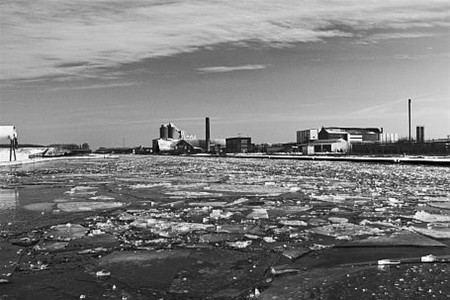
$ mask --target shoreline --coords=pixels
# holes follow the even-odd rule
[[[315,155],[311,156],[303,155],[280,155],[258,154],[229,154],[227,155],[218,157],[229,158],[265,159],[280,160],[294,160],[317,161],[336,161],[369,163],[392,164],[410,164],[423,165],[446,166],[450,166],[450,158],[426,157],[413,157],[409,156],[401,157],[383,157],[361,156],[341,156]],[[95,159],[115,159],[119,157],[119,155],[92,154],[88,156],[71,156],[49,157],[43,157],[13,161],[0,161],[0,167],[8,167],[33,164],[37,164],[57,161],[72,160]],[[197,154],[193,155],[187,155],[194,157],[215,157],[214,155],[206,154]]]
[[[23,160],[11,161],[0,161],[0,167],[5,167],[16,166],[33,164],[37,164],[50,162],[57,161],[71,160],[96,159],[108,159],[117,158],[117,156],[105,155],[99,155],[93,154],[95,155],[83,156],[71,156],[49,157],[42,157]]]
[[[290,155],[255,155],[240,154],[236,155],[229,155],[225,157],[242,158],[276,159],[299,160],[322,161],[336,161],[359,162],[378,163],[401,164],[420,164],[427,165],[450,166],[450,158],[441,158],[419,157],[381,157],[359,156],[322,156]]]

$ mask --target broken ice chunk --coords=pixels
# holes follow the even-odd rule
[[[450,216],[447,215],[431,214],[424,211],[420,211],[416,212],[413,218],[420,221],[425,222],[450,222]]]
[[[69,212],[84,212],[98,210],[107,209],[111,209],[121,207],[123,206],[123,203],[119,202],[67,202],[63,203],[59,203],[57,204],[57,208],[62,211]]]
[[[52,209],[54,205],[54,203],[35,203],[33,204],[25,205],[24,208],[28,210],[35,211],[42,211],[40,212],[52,211]]]
[[[219,201],[215,201],[213,202],[193,202],[189,203],[189,206],[206,207],[223,207],[227,205],[227,202]]]
[[[388,198],[389,205],[396,207],[394,206],[401,206],[404,202],[401,200],[400,200],[393,198]]]
[[[312,228],[307,231],[318,234],[336,237],[343,236],[349,236],[370,235],[376,235],[382,233],[383,231],[377,228],[373,228],[366,226],[357,225],[350,223],[338,223],[334,224],[324,226]]]
[[[446,247],[446,245],[437,241],[415,233],[407,231],[399,231],[401,232],[396,232],[388,236],[382,236],[370,237],[366,239],[354,241],[347,242],[344,244],[338,246],[342,247],[402,247],[406,246],[417,247]]]
[[[286,226],[306,226],[309,225],[305,222],[300,220],[281,220],[280,219],[279,224]]]
[[[299,187],[290,187],[289,191],[293,193],[296,192],[300,191],[302,189]]]
[[[110,272],[105,270],[101,270],[101,271],[96,272],[96,276],[99,277],[108,277],[112,274]]]
[[[436,260],[436,256],[435,256],[431,254],[424,256],[421,257],[421,262],[434,262]]]
[[[253,242],[250,240],[246,240],[248,241],[241,241],[231,242],[227,242],[227,246],[228,245],[235,248],[242,249],[246,248]]]
[[[115,198],[107,196],[101,195],[99,196],[94,196],[89,198],[89,200],[98,200],[102,201],[115,200]]]
[[[295,260],[304,255],[310,252],[311,250],[307,248],[298,248],[294,249],[288,249],[283,251],[282,255],[292,260]]]
[[[450,209],[450,202],[431,202],[427,204],[429,205],[429,206],[437,208],[446,209]]]
[[[264,237],[263,240],[267,243],[273,243],[277,241],[272,237]]]
[[[68,241],[79,238],[85,236],[88,231],[88,229],[80,225],[76,224],[67,224],[65,225],[57,225],[51,228],[44,236],[45,239],[51,240]]]
[[[267,210],[262,208],[256,208],[258,209],[253,209],[253,211],[246,217],[249,219],[267,219],[269,218]]]
[[[39,261],[37,264],[30,264],[30,270],[33,271],[38,271],[47,270],[49,269],[48,264],[43,264],[43,263]]]
[[[215,219],[226,219],[230,218],[233,214],[232,212],[229,212],[218,209],[213,209],[210,215],[210,218]]]
[[[450,228],[426,228],[414,227],[410,227],[410,229],[414,231],[433,238],[438,239],[450,239]]]
[[[291,273],[298,273],[300,269],[292,267],[289,265],[278,265],[280,266],[275,266],[271,267],[271,274],[276,275]]]
[[[249,199],[247,198],[240,198],[226,205],[227,206],[233,206],[241,204],[249,201]]]
[[[96,188],[97,187],[85,186],[77,186],[68,191],[67,190],[64,194],[74,195],[78,195],[82,196],[87,195],[94,195],[97,193]]]
[[[342,223],[340,224],[347,223],[349,220],[347,218],[333,217],[329,217],[328,220],[333,223]]]
[[[219,193],[202,192],[188,191],[172,191],[170,192],[166,192],[166,194],[171,195],[175,197],[192,198],[211,197],[211,196],[220,197],[223,195]]]
[[[400,264],[400,261],[396,260],[384,259],[380,259],[382,260],[378,260],[378,265],[395,265]]]
[[[69,243],[70,242],[47,242],[41,241],[41,242],[33,247],[34,250],[39,251],[53,251],[60,250],[66,247]]]

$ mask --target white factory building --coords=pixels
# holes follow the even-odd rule
[[[192,135],[187,135],[185,131],[179,129],[172,123],[165,124],[161,125],[159,132],[160,132],[160,137],[153,140],[152,146],[154,153],[167,154],[185,154],[208,153],[219,153],[226,148],[226,139],[211,139],[210,137],[209,118],[206,118],[206,139],[199,139]]]
[[[355,143],[394,143],[398,141],[398,134],[384,133],[383,128],[369,127],[364,128],[356,127],[323,127],[320,129],[309,129],[297,131],[297,143],[303,154],[330,153],[347,153]]]

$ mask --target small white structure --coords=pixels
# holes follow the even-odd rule
[[[176,144],[181,140],[175,139],[177,140],[171,139],[165,139],[159,138],[161,139],[154,139],[153,142],[153,150],[157,152],[163,153],[167,153],[172,152],[174,151]]]
[[[340,138],[340,139],[317,140],[316,140],[306,144],[301,144],[303,154],[310,155],[322,153],[336,153],[334,154],[340,153],[344,153],[348,152],[350,144],[345,139]]]
[[[394,143],[398,142],[398,134],[396,133],[382,133],[380,136],[380,142],[384,144],[390,143]]]
[[[0,141],[7,139],[10,141],[10,161],[12,160],[12,156],[14,153],[14,160],[16,160],[16,154],[15,149],[18,148],[18,136],[14,125],[3,125],[1,126],[0,127]]]
[[[10,140],[16,138],[17,140],[17,133],[15,129],[15,126],[11,125],[5,125],[7,126],[2,125],[1,127],[0,125],[0,140],[8,139]]]

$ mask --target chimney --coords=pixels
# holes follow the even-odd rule
[[[206,117],[206,125],[205,123],[206,129],[206,152],[209,153],[210,151],[210,121],[209,117]]]
[[[412,141],[411,130],[411,99],[408,99],[408,112],[409,128],[409,139],[410,143]]]

